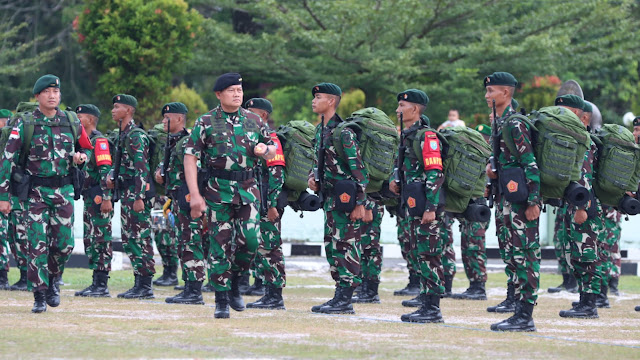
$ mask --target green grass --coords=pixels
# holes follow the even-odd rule
[[[621,298],[611,297],[612,309],[600,309],[600,320],[568,320],[558,317],[558,311],[568,308],[575,295],[542,293],[534,314],[538,332],[533,334],[495,333],[488,331],[490,324],[503,319],[504,315],[488,314],[485,308],[502,300],[505,277],[500,273],[490,273],[488,285],[490,301],[462,301],[443,299],[441,305],[446,324],[442,325],[406,324],[399,322],[400,315],[411,310],[400,306],[401,297],[392,296],[393,290],[404,286],[406,274],[385,270],[381,287],[382,305],[355,305],[356,316],[331,316],[310,314],[310,306],[326,301],[333,294],[329,275],[301,271],[289,274],[288,286],[284,292],[287,311],[256,311],[232,312],[229,320],[214,320],[213,315],[214,295],[205,294],[206,306],[167,305],[163,298],[177,293],[171,288],[156,288],[156,301],[116,300],[115,295],[131,287],[132,276],[130,271],[116,271],[111,273],[110,288],[113,298],[107,299],[75,298],[73,292],[88,285],[91,275],[87,269],[68,269],[63,278],[67,285],[62,287],[62,305],[43,314],[31,314],[32,294],[23,292],[0,291],[0,358],[9,358],[339,358],[531,358],[558,359],[581,358],[636,359],[640,357],[640,313],[634,312],[633,307],[640,304],[640,277],[622,277],[620,288],[624,294]],[[560,284],[561,276],[542,274],[541,289]],[[468,284],[460,273],[454,284],[454,291],[462,291]],[[10,271],[10,282],[16,281],[17,272]],[[616,345],[636,346],[631,348]],[[256,298],[244,297],[250,301]]]

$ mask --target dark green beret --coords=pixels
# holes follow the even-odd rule
[[[100,110],[94,105],[92,104],[81,104],[76,107],[75,112],[78,114],[87,114],[95,116],[99,118],[101,114]]]
[[[589,113],[593,113],[593,109],[592,105],[589,102],[585,101],[584,102],[584,106],[582,110]]]
[[[131,106],[135,108],[137,108],[138,104],[137,100],[134,96],[126,94],[119,94],[115,96],[114,96],[112,100],[112,104],[119,103]]]
[[[500,86],[505,86],[516,87],[518,83],[515,77],[511,74],[507,72],[494,72],[493,74],[489,75],[484,78],[484,88],[491,85]]]
[[[6,109],[0,109],[0,118],[10,118],[14,115],[13,114],[10,110]]]
[[[569,107],[582,110],[585,108],[585,103],[583,99],[576,95],[570,94],[566,94],[568,95],[563,95],[556,98],[555,101],[555,105],[558,106],[562,106]]]
[[[511,100],[511,104],[510,104],[512,109],[517,110],[519,104],[516,99],[512,98]]]
[[[409,102],[419,104],[425,106],[429,103],[429,99],[426,93],[420,90],[416,89],[409,89],[402,92],[397,95],[397,101],[403,100]]]
[[[226,73],[218,77],[214,85],[213,92],[222,91],[231,86],[236,85],[242,85],[242,76],[238,73]]]
[[[268,112],[268,113],[272,113],[273,109],[271,102],[269,100],[262,98],[252,98],[245,103],[245,108],[255,108],[264,110]]]
[[[489,136],[491,135],[491,128],[489,125],[483,124],[479,124],[481,125],[476,126],[475,130],[479,132],[484,135]]]
[[[640,126],[640,116],[636,117],[635,118],[633,121],[633,125],[634,127],[636,126]]]
[[[180,102],[172,102],[164,105],[162,109],[162,115],[169,113],[183,114],[187,114],[188,111],[187,106]]]
[[[332,83],[322,83],[315,85],[312,89],[312,95],[315,95],[317,93],[323,93],[337,96],[341,96],[342,92],[341,88],[337,85]]]
[[[60,88],[60,81],[58,77],[54,75],[48,74],[39,78],[35,83],[33,89],[33,93],[34,95],[38,94],[45,89],[51,87]]]

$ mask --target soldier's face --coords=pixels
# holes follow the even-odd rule
[[[259,115],[261,119],[263,124],[266,124],[268,120],[268,112],[262,109],[254,108],[248,108],[249,111],[253,112],[258,115]]]
[[[222,106],[232,108],[238,108],[242,105],[243,97],[243,90],[242,85],[234,85],[227,88],[222,91],[216,92],[216,96],[219,100]]]
[[[420,116],[418,108],[415,103],[408,102],[404,100],[400,100],[396,109],[396,116],[400,122],[400,114],[402,113],[404,123],[405,122],[409,121],[413,122],[417,120]]]
[[[182,114],[170,113],[165,113],[163,120],[164,130],[171,133],[176,133],[182,130],[183,126],[184,128],[183,116]],[[170,118],[170,130],[168,128]]]
[[[634,138],[635,138],[637,143],[640,143],[640,126],[634,126],[633,132]]]
[[[61,97],[60,88],[50,87],[43,90],[38,94],[36,95],[36,99],[40,107],[44,109],[50,110],[55,108],[59,105]]]
[[[509,93],[509,88],[504,86],[487,86],[486,88],[485,99],[489,108],[492,108],[493,100],[495,100],[497,107],[501,106],[510,101]]]
[[[112,119],[117,122],[121,120],[124,120],[127,116],[128,110],[128,106],[120,103],[114,103],[113,108],[111,112],[112,115]]]
[[[8,120],[8,118],[0,118],[0,128],[5,127]]]
[[[586,127],[590,126],[591,117],[592,113],[584,112],[583,112],[581,117],[580,118],[581,121],[584,125]]]
[[[93,116],[88,114],[83,113],[79,113],[78,115],[77,113],[78,118],[85,129],[94,127],[93,122]]]
[[[329,94],[320,93],[316,93],[312,101],[312,111],[317,114],[323,114],[329,111],[333,105],[332,98]]]

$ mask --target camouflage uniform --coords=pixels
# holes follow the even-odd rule
[[[8,243],[7,239],[8,235],[7,228],[8,230],[8,221],[7,217],[4,213],[0,213],[0,270],[10,271],[9,270],[8,247]]]
[[[370,200],[369,207],[373,207],[373,220],[369,223],[363,223],[361,227],[361,245],[362,251],[361,268],[362,280],[366,279],[373,283],[379,283],[382,263],[382,251],[380,243],[381,224],[384,213],[384,205],[374,200]]]
[[[95,155],[96,140],[102,139],[98,146],[107,146],[106,151],[108,151],[108,142],[98,130],[92,132],[89,136],[94,149],[87,152],[88,159],[90,159],[86,167],[85,192],[83,193],[84,209],[83,213],[84,231],[84,240],[85,253],[89,259],[89,269],[100,271],[111,271],[112,247],[112,228],[111,223],[113,215],[113,211],[106,213],[101,212],[100,208],[102,201],[111,199],[111,190],[107,189],[106,184],[102,179],[106,178],[111,168],[111,162],[98,164],[98,160]],[[87,191],[91,188],[98,186],[102,192],[102,196],[91,197]]]
[[[166,230],[154,231],[154,238],[156,246],[162,262],[163,267],[167,268],[173,266],[177,267],[179,263],[178,248],[178,243],[175,231],[168,229]],[[156,199],[156,204],[165,204],[165,198]]]
[[[621,213],[609,206],[603,206],[603,235],[599,244],[600,256],[602,271],[602,279],[605,284],[608,284],[611,278],[618,278],[620,274],[621,259],[620,252],[620,242],[621,230],[620,226],[621,218]]]
[[[472,222],[463,218],[459,218],[460,225],[459,225],[461,236],[461,244],[462,260],[467,278],[472,282],[487,282],[486,262],[487,260],[485,243],[486,245],[485,233],[489,225],[489,222]]]
[[[456,271],[456,255],[453,246],[454,241],[452,228],[455,218],[452,214],[446,212],[443,221],[443,225],[440,229],[440,235],[444,243],[444,251],[442,259],[443,266],[444,272],[444,276],[455,277]]]
[[[315,143],[315,151],[317,155],[320,142],[320,135],[324,137],[325,153],[325,161],[324,178],[322,182],[324,194],[324,206],[325,219],[324,242],[327,260],[330,266],[331,275],[337,287],[356,288],[361,282],[359,275],[361,271],[361,249],[360,245],[361,237],[361,221],[352,221],[347,212],[335,210],[336,201],[332,192],[337,181],[347,179],[357,182],[356,205],[365,205],[366,201],[365,189],[368,183],[368,174],[361,158],[357,137],[353,130],[345,127],[340,136],[340,144],[336,144],[332,141],[334,129],[343,121],[336,113],[327,123],[323,134],[321,134],[321,125],[316,126]],[[336,151],[336,146],[342,146],[346,159],[341,158]]]
[[[556,208],[556,215],[554,227],[554,236],[553,241],[556,257],[558,261],[558,269],[561,274],[567,274],[570,272],[568,263],[563,250],[567,245],[562,241],[568,239],[567,234],[566,235],[567,230],[565,222],[565,218],[567,214],[567,210],[566,206],[560,206]]]
[[[203,193],[208,210],[208,219],[210,247],[209,264],[210,262],[209,276],[216,291],[225,292],[231,290],[231,276],[248,270],[258,246],[259,225],[260,217],[258,205],[260,198],[259,192],[254,175],[251,170],[259,159],[254,154],[254,147],[260,142],[271,141],[267,127],[259,127],[260,120],[257,115],[241,108],[235,113],[226,113],[218,106],[197,120],[185,147],[185,154],[192,155],[201,160],[203,168],[208,169],[211,176]]]
[[[62,121],[69,121],[64,113],[58,109],[53,119],[49,119],[38,109],[33,112],[33,120],[54,126],[34,126],[34,134],[27,159],[25,172],[33,177],[31,181],[48,182],[49,187],[32,182],[28,201],[25,205],[27,234],[29,243],[28,288],[37,292],[48,290],[50,279],[62,274],[65,265],[71,254],[74,244],[72,233],[73,217],[73,187],[68,176],[73,165],[71,159],[75,141],[71,128],[56,126]],[[0,176],[0,200],[10,201],[9,187],[10,175],[17,166],[16,161],[22,148],[23,120],[19,118],[10,136],[3,155]],[[55,147],[51,148],[52,142]]]

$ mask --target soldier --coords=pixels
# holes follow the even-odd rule
[[[8,281],[7,274],[9,270],[8,247],[8,216],[3,213],[0,213],[0,286],[0,290],[6,290],[10,289],[10,285]],[[12,112],[6,109],[0,109],[0,129],[6,126],[9,119],[13,116]]]
[[[444,244],[444,248],[442,260],[444,273],[443,285],[445,289],[443,295],[444,298],[452,297],[452,283],[456,273],[456,258],[455,251],[453,247],[453,232],[452,228],[455,218],[452,213],[445,212],[445,217],[441,228],[440,229],[440,236],[442,237]]]
[[[506,191],[524,187],[529,190],[527,198],[521,202],[512,202],[503,197],[501,203],[506,241],[510,253],[509,260],[515,270],[514,284],[517,302],[514,316],[490,326],[492,331],[536,331],[532,316],[533,308],[536,302],[539,285],[540,252],[539,235],[539,218],[541,206],[539,171],[533,151],[530,126],[511,116],[514,112],[511,107],[511,101],[517,82],[513,75],[503,72],[496,72],[484,78],[484,84],[486,89],[485,98],[490,109],[494,100],[499,118],[492,120],[502,129],[508,126],[512,129],[511,134],[517,142],[518,153],[511,153],[501,135],[499,144],[498,173],[493,172],[490,165],[487,166],[487,174],[490,179],[500,179],[501,183],[510,184]],[[506,169],[515,169],[508,171],[523,174],[523,179],[507,175]]]
[[[165,229],[153,230],[154,238],[159,255],[160,255],[163,267],[163,272],[161,276],[153,281],[153,285],[160,286],[174,286],[178,285],[178,281],[177,272],[180,261],[178,247],[178,240],[176,236],[175,228],[170,226]],[[168,200],[169,197],[157,195],[155,199],[155,203],[154,208],[159,209],[164,208]]]
[[[365,214],[361,228],[361,247],[362,251],[361,264],[361,285],[358,294],[353,297],[352,302],[357,303],[380,303],[378,291],[382,266],[382,249],[380,243],[381,229],[381,225],[384,213],[384,206],[381,201],[368,197],[368,201]]]
[[[113,120],[119,124],[119,143],[120,168],[112,170],[113,176],[118,170],[118,179],[113,178],[111,173],[106,179],[107,187],[118,193],[121,201],[122,243],[132,265],[135,279],[133,287],[125,292],[118,294],[118,298],[133,299],[142,299],[154,298],[152,280],[155,273],[155,266],[151,235],[150,213],[153,206],[153,194],[148,193],[150,188],[149,165],[149,141],[145,132],[137,127],[133,118],[138,104],[136,97],[125,94],[119,94],[112,98],[113,107],[111,112]],[[114,159],[114,168],[118,163],[118,159]]]
[[[443,321],[439,305],[444,289],[443,283],[444,273],[442,262],[444,243],[439,231],[445,220],[444,207],[440,200],[442,186],[444,182],[441,152],[441,145],[434,130],[429,127],[429,119],[423,114],[429,100],[427,94],[420,90],[410,89],[397,94],[398,106],[395,113],[405,126],[404,137],[405,156],[403,164],[398,164],[398,169],[404,173],[403,195],[396,181],[390,181],[390,191],[402,195],[409,226],[412,245],[415,249],[415,257],[421,280],[421,307],[415,312],[401,316],[401,320],[405,322],[435,323]],[[419,142],[420,155],[415,152],[414,142]]]
[[[324,123],[317,126],[315,137],[315,149],[317,155],[323,150],[324,164],[317,163],[318,171],[323,176],[317,182],[312,172],[308,181],[310,189],[320,194],[324,200],[325,223],[324,240],[326,256],[335,285],[334,297],[323,304],[312,307],[311,311],[318,313],[353,313],[352,298],[355,289],[361,282],[359,276],[361,269],[360,257],[361,221],[364,217],[366,200],[365,189],[368,183],[368,174],[361,157],[358,141],[355,132],[347,127],[340,133],[340,143],[333,143],[333,134],[336,128],[343,120],[336,112],[341,99],[342,92],[339,86],[331,83],[319,83],[312,88],[312,111],[322,116]],[[345,158],[339,156],[337,150],[341,145]],[[321,137],[325,148],[320,150]]]
[[[410,239],[411,237],[409,231],[409,224],[405,216],[401,215],[403,211],[395,211],[396,213],[397,235],[400,246],[402,257],[406,261],[409,274],[409,281],[405,288],[394,291],[394,296],[418,296],[420,293],[420,277],[417,268],[414,266],[415,262],[412,256],[411,243]]]
[[[81,122],[88,133],[94,149],[87,153],[90,159],[85,168],[86,174],[83,196],[84,206],[83,218],[84,224],[84,239],[85,253],[89,259],[89,267],[93,272],[93,283],[88,287],[75,293],[75,296],[104,297],[110,297],[108,286],[109,273],[111,269],[112,249],[112,233],[111,222],[113,215],[113,206],[111,200],[111,191],[107,189],[105,179],[111,169],[112,161],[108,140],[96,129],[99,121],[100,111],[95,105],[89,104],[78,105],[75,110]]]
[[[561,291],[567,291],[571,293],[578,293],[578,285],[576,279],[570,269],[563,251],[564,245],[561,240],[566,238],[566,225],[564,220],[567,215],[566,213],[567,207],[561,206],[556,208],[555,214],[556,214],[554,229],[554,236],[553,241],[556,257],[558,261],[558,267],[563,279],[563,283],[556,287],[547,288],[549,293],[557,293]]]
[[[11,133],[2,158],[0,177],[0,211],[7,214],[11,211],[10,190],[20,193],[21,200],[26,201],[26,225],[29,242],[28,286],[34,293],[34,306],[31,312],[38,313],[46,311],[47,306],[56,307],[60,305],[59,286],[55,280],[57,275],[61,274],[73,248],[74,240],[72,235],[73,217],[73,181],[71,174],[73,163],[81,164],[87,159],[86,155],[80,152],[80,146],[75,146],[77,139],[88,142],[82,126],[74,121],[72,113],[62,111],[58,108],[61,98],[59,78],[53,75],[45,75],[38,79],[34,85],[33,92],[38,102],[38,108],[28,117],[18,119]],[[22,155],[23,142],[26,142],[27,152]],[[15,181],[10,186],[11,178]]]
[[[238,311],[243,311],[245,307],[239,288],[241,273],[248,270],[258,245],[259,223],[259,193],[253,169],[260,157],[270,160],[276,156],[276,146],[264,144],[272,142],[268,127],[259,127],[260,120],[257,115],[241,108],[243,93],[241,76],[237,73],[226,73],[217,79],[213,89],[217,97],[220,101],[220,105],[198,119],[185,147],[185,174],[189,192],[192,218],[197,219],[207,210],[209,231],[211,272],[210,277],[216,290],[215,299],[216,303],[215,318],[229,318],[229,306]],[[198,186],[197,171],[197,162],[198,158],[210,177],[204,188],[203,197]]]

